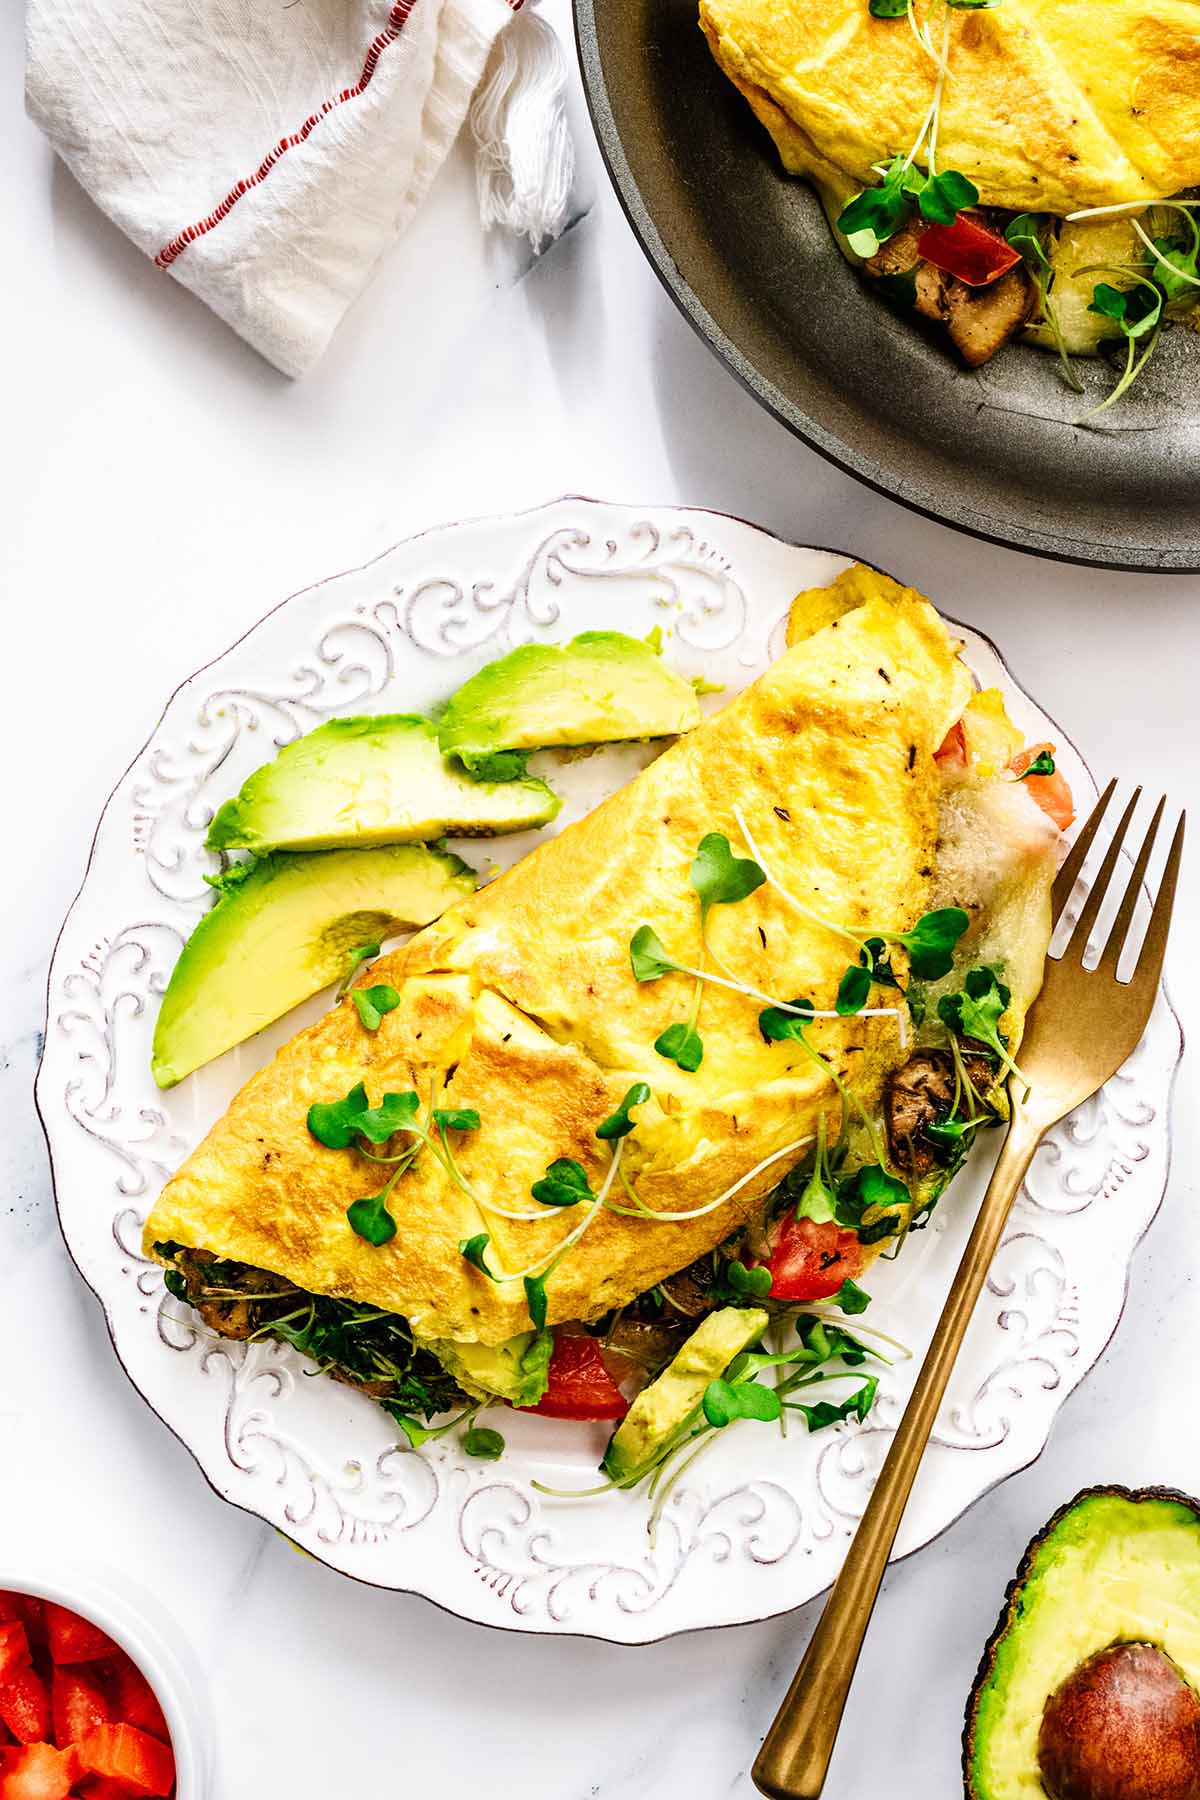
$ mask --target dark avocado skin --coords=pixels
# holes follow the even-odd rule
[[[1187,1509],[1200,1519],[1200,1501],[1180,1491],[1160,1486],[1131,1489],[1119,1484],[1099,1484],[1082,1490],[1059,1508],[1029,1542],[1012,1581],[1008,1585],[996,1625],[986,1644],[968,1698],[962,1742],[962,1769],[966,1800],[980,1800],[972,1780],[977,1712],[981,1694],[991,1675],[998,1647],[1012,1626],[1019,1596],[1032,1571],[1037,1552],[1048,1535],[1072,1512],[1085,1501],[1100,1497],[1112,1497],[1134,1503],[1158,1501],[1172,1503]]]

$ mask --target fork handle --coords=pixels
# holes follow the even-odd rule
[[[756,1787],[771,1800],[816,1800],[822,1791],[850,1687],[894,1540],[954,1364],[1017,1193],[1043,1132],[1014,1105],[1013,1120],[924,1362],[891,1447],[842,1567],[787,1695],[765,1739],[751,1773]]]

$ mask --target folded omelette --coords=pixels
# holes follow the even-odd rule
[[[419,1339],[457,1347],[500,1344],[531,1328],[520,1271],[540,1266],[579,1223],[580,1210],[535,1205],[530,1191],[557,1159],[574,1159],[599,1192],[614,1152],[595,1132],[636,1082],[650,1090],[622,1147],[623,1174],[641,1206],[657,1215],[722,1204],[689,1220],[654,1219],[601,1207],[546,1283],[547,1323],[596,1320],[707,1253],[762,1210],[764,1197],[809,1150],[821,1120],[835,1134],[841,1106],[831,1074],[796,1041],[766,1042],[758,1025],[764,996],[832,1009],[849,952],[832,919],[855,933],[908,931],[931,906],[960,905],[969,913],[968,954],[1000,963],[1012,995],[1004,1029],[1013,1045],[1041,978],[1057,832],[1003,765],[1021,738],[975,685],[945,624],[924,598],[858,567],[794,604],[787,651],[743,693],[661,755],[629,785],[372,966],[366,981],[393,985],[400,1001],[369,1033],[346,1002],[298,1034],[248,1083],[161,1194],[145,1227],[147,1251],[165,1259],[192,1248],[278,1275],[308,1294],[363,1301],[405,1318]],[[389,1196],[396,1235],[376,1246],[350,1229],[346,1208],[379,1186],[380,1168],[357,1148],[327,1149],[306,1128],[309,1107],[339,1100],[361,1082],[371,1103],[413,1089],[423,1105],[474,1110],[479,1124],[455,1139],[456,1181],[434,1155],[420,1155]],[[908,1013],[898,989],[871,1014],[813,1019],[810,1043],[868,1110],[913,1049]],[[688,1013],[694,983],[682,973],[639,982],[631,966],[630,939],[647,924],[678,963],[725,973],[760,996],[706,983],[699,1007],[704,1061],[691,1073],[658,1054],[655,1039]],[[737,904],[713,906],[702,946],[698,898],[688,876],[700,840],[715,831],[762,864],[768,879]],[[995,740],[996,765],[973,756],[970,776],[947,780],[945,744],[974,712],[974,748]],[[461,1249],[486,1234],[485,1274]]]
[[[1000,5],[950,10],[950,67],[941,103],[938,149],[940,167],[958,169],[975,183],[986,206],[1064,214],[1078,209],[1166,198],[1200,181],[1200,13],[1192,0],[1005,0]],[[876,180],[872,166],[910,148],[933,96],[938,71],[902,19],[873,17],[865,0],[700,0],[700,21],[720,66],[742,91],[775,139],[786,168],[822,181],[841,197]]]

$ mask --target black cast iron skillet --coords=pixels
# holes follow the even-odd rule
[[[1080,365],[1089,391],[1081,401],[1061,381],[1054,358],[1026,345],[1009,346],[981,370],[968,373],[917,319],[891,313],[838,254],[814,191],[782,172],[773,145],[742,98],[716,67],[697,23],[697,0],[574,0],[578,42],[592,118],[618,194],[650,261],[688,319],[739,379],[804,441],[851,474],[914,509],[985,538],[1054,558],[1135,570],[1200,571],[1200,343],[1183,326],[1169,329],[1138,385],[1092,429],[1076,422],[1112,384],[1112,368],[1100,361]]]

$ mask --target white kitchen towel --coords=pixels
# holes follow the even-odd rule
[[[562,228],[572,175],[563,107],[564,65],[554,34],[523,0],[177,0],[29,0],[27,100],[28,110],[88,193],[157,264],[194,291],[281,371],[299,376],[319,358],[345,311],[422,200],[481,90],[472,128],[478,140],[483,215],[528,232],[535,247]]]

